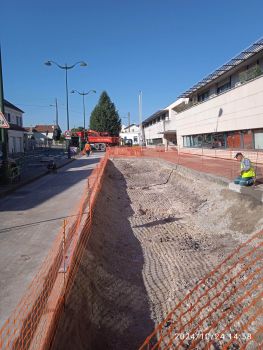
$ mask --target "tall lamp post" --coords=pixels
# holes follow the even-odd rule
[[[59,68],[65,70],[65,74],[66,92],[66,98],[67,116],[67,130],[69,130],[69,117],[68,98],[68,70],[72,69],[76,66],[79,65],[82,67],[88,66],[86,65],[88,64],[83,61],[76,62],[75,64],[68,66],[70,65],[65,64],[64,66],[59,64],[54,61],[48,60],[50,61],[45,62],[45,65],[50,66],[53,64],[54,64]],[[68,154],[68,158],[70,158],[70,145],[68,139],[67,142],[67,146]]]
[[[83,113],[84,121],[83,119],[84,125],[84,140],[85,138],[85,123],[86,119],[85,104],[85,99],[84,97],[90,93],[93,92],[91,93],[96,93],[96,91],[94,90],[90,90],[87,92],[80,92],[76,90],[72,90],[71,93],[77,93],[82,96],[83,100]]]
[[[7,141],[8,137],[7,134],[7,130],[4,128],[0,128],[0,139],[2,155],[2,166],[1,164],[2,170],[2,179],[4,183],[7,182],[8,178],[8,151],[7,147],[8,147]],[[0,113],[1,111],[4,115],[4,91],[3,86],[2,67],[1,50],[1,46],[0,48]]]

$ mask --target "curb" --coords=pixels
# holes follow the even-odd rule
[[[48,174],[49,174],[49,172],[48,170],[40,174],[35,177],[31,178],[27,180],[25,180],[17,184],[13,187],[2,192],[0,192],[0,198],[2,198],[8,195],[22,187],[35,181]],[[59,169],[69,164],[73,161],[75,160],[75,158],[71,158],[65,163],[57,167],[57,169]]]

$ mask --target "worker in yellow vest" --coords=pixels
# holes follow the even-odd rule
[[[243,154],[239,152],[238,152],[235,157],[240,163],[241,169],[241,173],[234,181],[235,184],[238,184],[242,186],[250,186],[254,184],[256,179],[256,175],[255,171],[251,162],[248,158],[245,158]]]

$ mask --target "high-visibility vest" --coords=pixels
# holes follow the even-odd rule
[[[255,171],[252,165],[251,165],[250,169],[245,171],[243,169],[245,168],[245,164],[243,163],[243,159],[241,162],[241,173],[242,171],[241,177],[243,178],[247,178],[256,177]],[[252,164],[251,161],[249,162]]]
[[[85,150],[87,151],[91,149],[91,148],[90,144],[85,144]]]

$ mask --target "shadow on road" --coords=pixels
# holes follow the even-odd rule
[[[77,159],[61,169],[55,174],[49,174],[19,189],[11,194],[7,197],[0,200],[0,212],[7,211],[24,211],[38,206],[54,197],[59,195],[81,181],[83,181],[88,178],[96,164],[100,161],[100,157],[92,158],[83,158]],[[66,200],[72,200],[73,209],[75,205],[74,198],[70,197]],[[55,212],[53,216],[56,216]],[[84,190],[84,183],[83,188]]]

